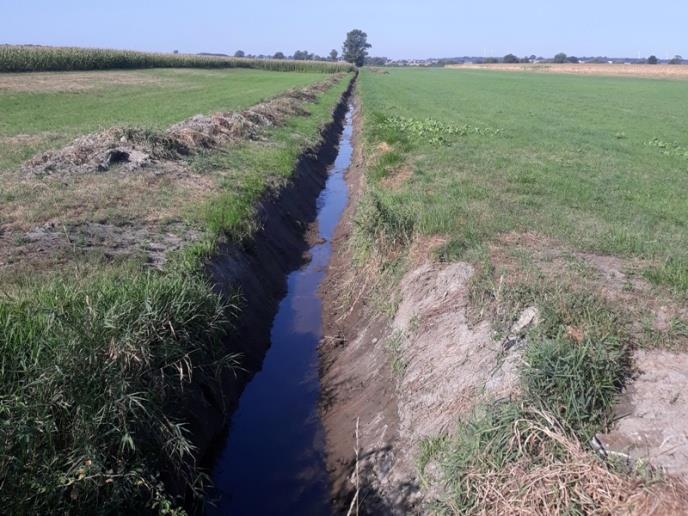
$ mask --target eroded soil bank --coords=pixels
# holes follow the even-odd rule
[[[356,449],[359,453],[358,465],[359,479],[358,510],[364,514],[378,514],[403,513],[414,508],[418,492],[413,473],[413,464],[399,454],[401,439],[396,392],[396,382],[383,341],[389,330],[389,318],[368,305],[365,273],[352,269],[353,251],[350,241],[354,226],[354,216],[363,191],[365,162],[362,144],[362,116],[360,103],[357,98],[354,103],[353,126],[354,156],[346,176],[350,191],[349,203],[335,234],[332,257],[326,278],[322,285],[324,336],[320,346],[321,368],[321,415],[326,434],[327,458],[335,513],[347,513],[356,494]]]

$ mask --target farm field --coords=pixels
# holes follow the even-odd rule
[[[413,67],[366,67],[367,34],[354,29],[342,49],[358,46],[356,65],[319,59],[305,50],[281,59],[219,57],[67,48],[0,46],[0,444],[0,503],[7,513],[207,514],[241,512],[396,514],[679,514],[688,495],[688,412],[684,394],[688,389],[688,97],[682,67],[608,65]]]
[[[465,70],[369,70],[360,77],[366,186],[353,221],[353,258],[361,274],[341,281],[353,301],[363,298],[389,319],[389,328],[372,341],[388,356],[403,431],[399,449],[414,449],[422,485],[429,489],[431,506],[450,513],[612,512],[658,503],[660,512],[677,510],[681,488],[670,478],[646,484],[640,474],[600,463],[592,446],[599,443],[630,461],[647,460],[673,474],[685,473],[688,444],[682,436],[683,417],[670,396],[653,390],[651,381],[637,384],[638,391],[623,391],[639,370],[644,378],[663,377],[663,390],[678,394],[686,387],[686,376],[666,377],[688,354],[688,208],[684,193],[688,187],[688,96],[682,81]],[[353,385],[375,383],[375,347],[369,344],[376,322],[367,326],[352,320],[353,349],[345,359]],[[624,423],[615,423],[621,401],[630,408]],[[368,415],[359,407],[362,421],[374,419],[375,406]],[[369,421],[369,436],[383,431]],[[357,310],[346,305],[340,319]],[[347,395],[358,399],[366,394],[356,391]],[[391,468],[402,471],[404,458]],[[638,445],[637,434],[649,436]]]
[[[683,82],[491,73],[479,71],[394,71],[384,75],[366,73],[360,84],[373,139],[396,138],[400,143],[382,156],[380,165],[373,169],[373,183],[383,185],[382,193],[390,208],[407,217],[414,230],[423,234],[445,234],[450,238],[446,252],[459,254],[501,233],[534,231],[566,242],[581,251],[647,259],[662,265],[668,259],[685,260],[688,237],[682,229],[688,219],[688,209],[681,192],[688,184],[688,143],[685,139],[688,112]],[[687,287],[678,277],[670,286],[682,292]],[[386,182],[399,182],[395,189],[383,188]],[[404,180],[393,180],[400,169]]]
[[[321,144],[322,134],[351,79],[351,74],[276,72],[257,70],[154,69],[142,71],[0,74],[0,104],[2,108],[2,185],[0,189],[0,411],[3,415],[0,500],[9,514],[61,512],[164,512],[180,506],[179,490],[193,492],[196,505],[201,503],[204,479],[194,457],[188,410],[183,403],[192,381],[211,383],[241,364],[226,340],[241,319],[239,292],[220,296],[209,281],[204,267],[220,246],[243,245],[262,227],[256,217],[260,199],[270,198],[290,182],[301,154]],[[19,167],[26,159],[45,148],[25,168]]]
[[[0,75],[0,111],[3,115],[0,121],[0,171],[17,166],[37,152],[62,146],[77,136],[121,125],[160,129],[200,113],[242,109],[290,88],[306,86],[324,77],[319,73],[290,73],[244,69],[152,69],[148,70],[120,70],[77,72],[44,72]]]
[[[512,64],[496,63],[494,64],[476,64],[448,65],[447,68],[454,69],[477,69],[498,71],[521,72],[556,73],[583,75],[618,76],[629,77],[641,77],[665,79],[688,79],[688,67],[680,65],[659,64],[655,65],[627,64],[587,63],[565,64],[544,63],[530,64],[526,63]]]

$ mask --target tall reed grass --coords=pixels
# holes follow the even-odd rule
[[[173,479],[185,489],[200,489],[201,476],[194,464],[188,430],[182,422],[180,400],[191,379],[214,374],[231,363],[220,342],[227,325],[228,308],[199,275],[185,272],[164,273],[121,270],[104,272],[77,281],[57,279],[0,299],[0,503],[5,514],[111,514],[159,512],[179,506],[180,500],[172,500],[162,481]]]
[[[2,45],[0,49],[0,72],[76,71],[115,69],[166,68],[247,68],[277,71],[334,73],[352,71],[352,65],[345,63],[333,63],[329,62],[239,58],[184,54],[149,53],[136,51],[63,47],[24,46]]]

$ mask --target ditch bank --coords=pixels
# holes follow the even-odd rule
[[[527,329],[538,317],[532,308],[524,312],[508,335],[513,347],[505,351],[501,341],[495,341],[489,320],[475,323],[469,315],[469,284],[476,270],[468,263],[438,263],[432,252],[442,241],[436,238],[417,238],[411,246],[401,279],[384,278],[379,267],[386,257],[369,257],[365,264],[356,259],[354,232],[357,208],[365,203],[365,172],[368,162],[361,144],[363,119],[358,108],[354,115],[354,156],[346,177],[350,192],[349,204],[335,233],[332,257],[326,278],[322,285],[324,337],[320,346],[321,417],[326,436],[327,462],[335,514],[415,514],[423,512],[433,495],[423,483],[418,467],[424,441],[453,430],[460,417],[467,414],[479,403],[488,399],[509,398],[517,389],[517,365]]]
[[[231,300],[239,293],[241,297],[241,314],[227,342],[227,352],[240,355],[240,368],[234,371],[226,371],[213,381],[193,383],[183,404],[197,458],[205,468],[211,468],[225,440],[229,420],[246,385],[261,368],[264,357],[270,345],[271,326],[280,301],[286,292],[286,276],[306,261],[304,254],[309,247],[306,232],[317,216],[316,199],[326,183],[328,167],[334,160],[348,105],[356,80],[355,75],[334,109],[332,119],[322,130],[318,144],[303,152],[296,165],[290,182],[278,191],[266,195],[257,206],[256,215],[259,229],[250,241],[241,243],[224,243],[219,246],[213,258],[206,263],[206,272],[216,291]]]

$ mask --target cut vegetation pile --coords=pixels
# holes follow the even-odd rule
[[[441,458],[441,466],[450,497],[434,503],[440,511],[456,514],[510,514],[526,516],[536,514],[598,514],[659,515],[680,513],[688,488],[680,482],[648,482],[642,471],[632,471],[619,474],[601,459],[593,455],[554,417],[542,411],[525,406],[504,405],[489,408],[487,413],[481,413],[463,427],[453,440],[435,444],[434,453]],[[423,460],[431,460],[434,456],[428,455]]]
[[[282,124],[288,117],[308,114],[303,108],[304,102],[312,102],[322,93],[341,80],[339,75],[303,89],[289,91],[271,100],[240,112],[216,113],[210,116],[197,116],[173,126],[163,133],[140,129],[114,128],[101,133],[83,136],[64,149],[42,153],[26,162],[22,167],[23,173],[39,175],[58,173],[85,173],[106,171],[114,164],[123,164],[130,172],[158,161],[178,159],[189,156],[203,149],[210,149],[232,141],[257,138],[263,129]]]

